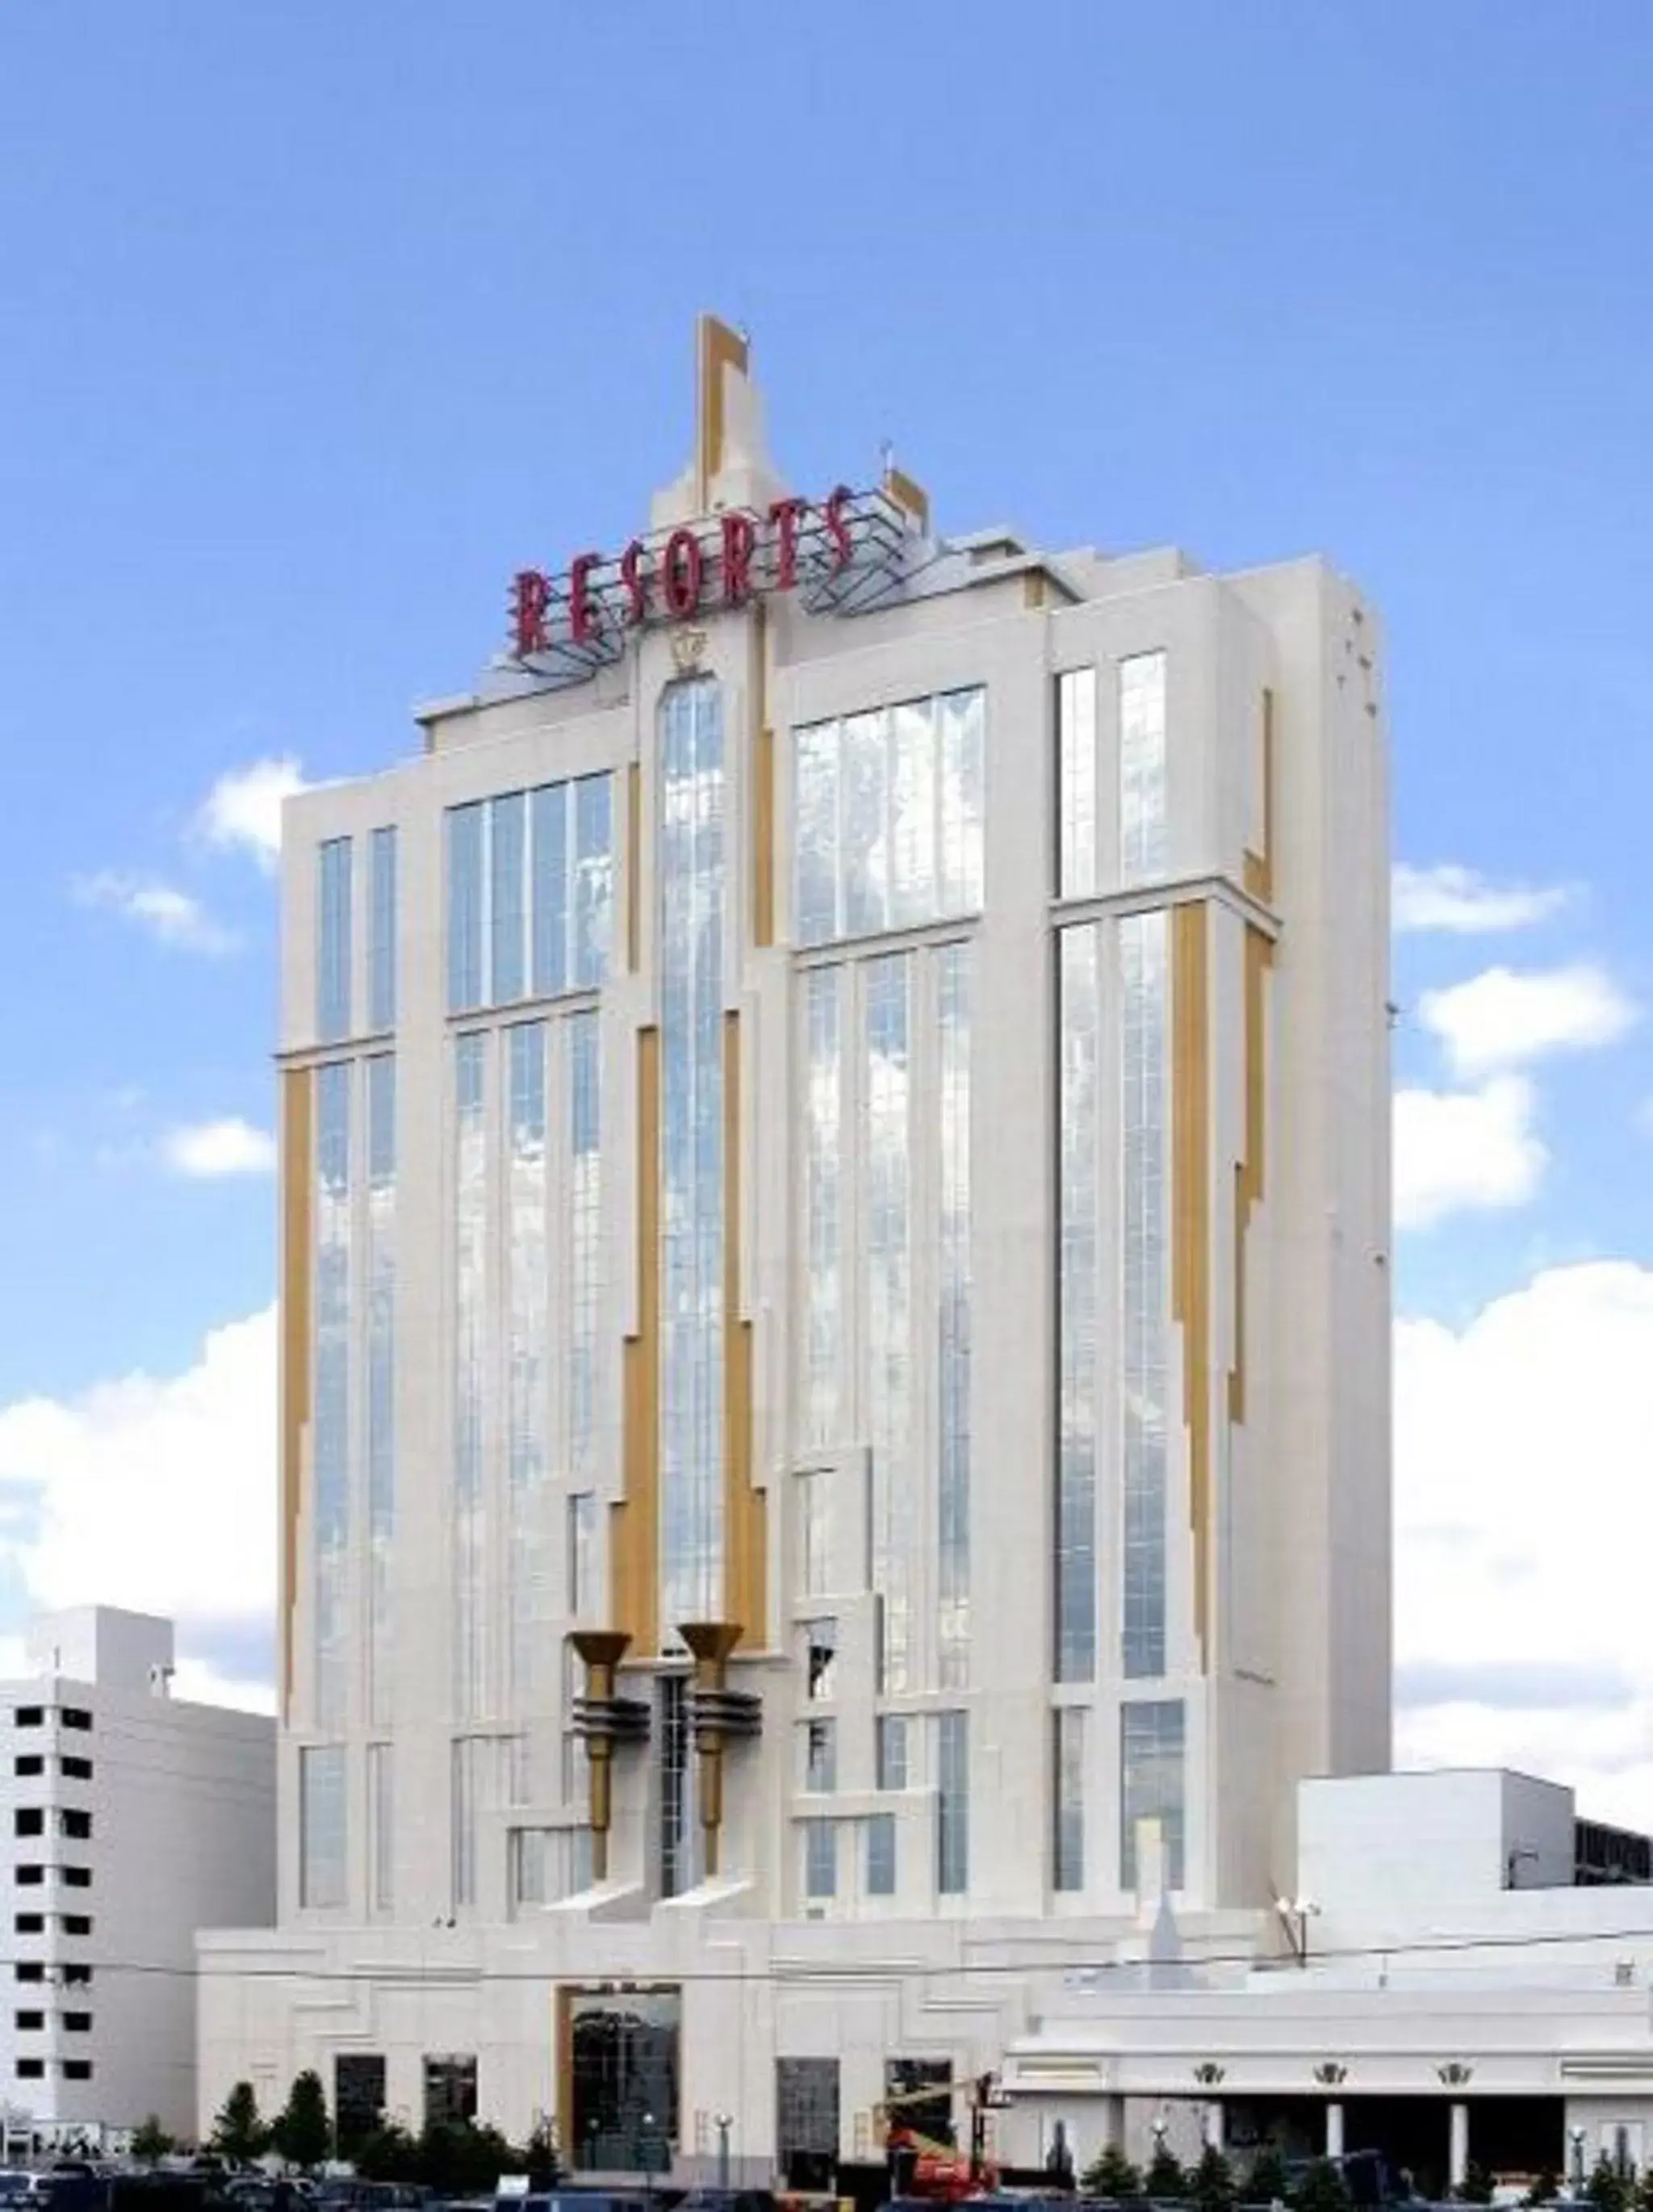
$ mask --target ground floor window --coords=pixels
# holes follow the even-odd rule
[[[338,2154],[347,2159],[380,2124],[386,2103],[386,2063],[384,2055],[353,2052],[335,2054],[334,2106]]]
[[[776,2060],[777,2164],[789,2190],[828,2193],[834,2191],[839,2140],[840,2063],[835,2058],[781,2057]]]
[[[477,2109],[477,2059],[474,2055],[427,2055],[423,2062],[424,2117],[426,2126],[474,2121]]]
[[[888,2131],[903,2130],[951,2147],[954,2142],[951,2060],[895,2058],[885,2061],[885,2115]]]
[[[631,1991],[573,1992],[568,2002],[572,2100],[568,2152],[579,2169],[651,2174],[667,2171],[679,2133],[678,2107],[682,2000],[679,1990],[665,1988]]]

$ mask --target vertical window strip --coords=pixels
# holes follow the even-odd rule
[[[451,1749],[451,1886],[453,1904],[457,1907],[473,1907],[477,1901],[478,1829],[485,1778],[484,1762],[494,1749],[490,1739],[472,1736],[454,1738]]]
[[[600,1350],[601,1166],[599,1030],[594,1012],[572,1015],[567,1023],[569,1153],[568,1377],[569,1465],[577,1476],[590,1474],[596,1464]]]
[[[660,1830],[660,1894],[667,1898],[682,1894],[696,1886],[702,1877],[696,1762],[688,1701],[689,1682],[684,1674],[669,1674],[659,1677],[661,1764]]]
[[[867,1178],[866,1239],[866,1390],[872,1482],[872,1583],[880,1601],[879,1689],[887,1694],[910,1687],[911,1636],[910,1561],[915,1533],[912,1500],[917,1472],[912,1462],[910,1097],[909,1029],[909,956],[896,953],[873,960],[866,966],[866,1080],[864,1087]]]
[[[539,1701],[553,1646],[552,1532],[550,1522],[550,1483],[548,1352],[550,1332],[547,1133],[547,1026],[541,1021],[508,1028],[506,1219],[506,1462],[509,1540],[507,1610],[511,1705],[518,1711]]]
[[[590,1492],[571,1495],[568,1501],[568,1614],[576,1621],[596,1610],[597,1592],[594,1579],[594,1547],[596,1520],[596,1498]]]
[[[611,778],[605,773],[577,780],[573,787],[575,832],[575,860],[572,967],[575,986],[586,988],[599,986],[606,972],[612,926],[613,884]]]
[[[896,1889],[896,1833],[895,1816],[888,1813],[872,1815],[866,1820],[866,1892],[869,1896],[881,1897],[895,1895]]]
[[[881,1791],[904,1790],[908,1786],[909,1765],[908,1755],[909,1717],[900,1715],[880,1715],[875,1721],[875,1787]]]
[[[568,887],[571,842],[568,835],[568,785],[558,784],[537,787],[530,795],[532,872],[532,981],[537,995],[555,995],[568,986],[568,920],[570,906]]]
[[[1139,1881],[1138,1824],[1151,1818],[1160,1824],[1166,1887],[1176,1891],[1185,1885],[1185,1713],[1182,1699],[1127,1702],[1121,1708],[1121,1887],[1127,1891],[1135,1889]]]
[[[324,1042],[337,1042],[350,1035],[352,1021],[352,859],[350,838],[342,837],[324,842],[319,848],[319,911],[316,1024],[318,1038]]]
[[[454,1710],[465,1719],[480,1716],[484,1702],[483,1577],[486,1547],[483,1412],[487,1386],[487,1167],[485,1036],[473,1033],[459,1036],[455,1042],[454,1275],[454,1418],[453,1509]]]
[[[800,1445],[805,1450],[822,1449],[837,1441],[841,1424],[840,1385],[843,1352],[843,1127],[842,1030],[844,970],[833,966],[810,970],[805,978],[805,1316]]]
[[[1127,917],[1121,922],[1123,1240],[1121,1298],[1124,1538],[1121,1669],[1130,1680],[1163,1675],[1166,1664],[1166,1368],[1170,1285],[1167,1216],[1165,1060],[1167,918],[1160,910]]]
[[[969,1685],[970,1638],[971,1324],[970,1066],[971,1022],[969,951],[965,945],[950,945],[938,955],[939,1066],[940,1136],[938,1348],[939,1659],[940,1688],[958,1689]]]
[[[1065,672],[1057,678],[1056,697],[1058,760],[1059,894],[1063,897],[1088,896],[1099,890],[1097,842],[1097,671],[1092,666]]]
[[[1060,1893],[1079,1892],[1085,1887],[1085,1750],[1086,1715],[1083,1707],[1059,1707],[1053,1714],[1054,1888]]]
[[[963,1894],[969,1884],[969,1714],[959,1710],[936,1715],[937,1771],[936,1884],[939,1894]]]
[[[1166,654],[1157,652],[1127,658],[1118,666],[1120,772],[1121,880],[1128,885],[1164,873],[1168,862],[1167,795]]]
[[[485,858],[486,809],[477,802],[450,810],[447,817],[447,1006],[450,1012],[470,1012],[483,1004],[483,959],[486,878]]]
[[[368,1237],[367,1432],[368,1713],[374,1725],[386,1725],[392,1715],[392,1567],[396,1514],[395,1392],[397,1274],[396,1060],[392,1054],[378,1054],[366,1062],[368,1135]]]
[[[351,1063],[336,1061],[316,1070],[318,1136],[315,1176],[314,1415],[313,1433],[316,1724],[325,1731],[343,1727],[348,1717],[348,1556],[350,1528],[352,1364]]]
[[[805,1894],[811,1900],[831,1899],[836,1893],[836,1856],[837,1823],[829,1820],[816,1818],[803,1822],[805,1845]]]
[[[794,931],[799,945],[816,945],[976,911],[982,897],[982,805],[985,692],[976,688],[805,726],[794,732]]]
[[[299,1755],[300,1807],[300,1904],[306,1908],[336,1909],[347,1903],[347,1753],[343,1745],[301,1748]]]
[[[661,1606],[664,1627],[721,1618],[723,1600],[724,1054],[722,941],[725,890],[725,785],[721,693],[715,682],[697,679],[668,690],[661,705],[659,860],[662,1115]]]
[[[1097,1182],[1100,1025],[1097,925],[1067,928],[1059,937],[1060,1070],[1059,1383],[1055,1528],[1055,1678],[1064,1682],[1093,1680],[1097,1659],[1097,1570],[1096,1550],[1098,1422],[1097,1286],[1098,1283]]]
[[[509,1005],[526,996],[527,980],[527,805],[525,793],[519,792],[495,797],[489,806],[490,929],[491,945],[489,1004]]]
[[[392,1746],[386,1741],[370,1744],[367,1750],[368,1810],[369,1826],[369,1907],[375,1912],[389,1912],[394,1906],[394,1816]]]
[[[829,1589],[829,1471],[818,1468],[802,1471],[794,1479],[798,1519],[798,1593],[809,1597],[823,1594]]]
[[[369,1027],[380,1034],[395,1028],[398,1015],[397,924],[398,921],[398,831],[393,825],[373,830],[370,848]]]

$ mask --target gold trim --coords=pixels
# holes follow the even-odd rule
[[[295,1616],[300,1580],[298,1550],[305,1445],[311,1417],[311,1312],[313,1265],[313,1084],[310,1068],[287,1070],[282,1077],[282,1258],[281,1558],[282,1718],[289,1718],[293,1691]]]
[[[927,533],[930,514],[930,503],[927,493],[908,473],[890,464],[885,470],[883,484],[885,495],[913,518],[921,533]]]
[[[1243,851],[1243,880],[1246,891],[1262,901],[1272,902],[1273,895],[1274,811],[1274,696],[1271,688],[1264,687],[1261,695],[1262,725],[1261,731],[1263,787],[1263,839],[1261,854],[1248,848]]]
[[[741,1036],[738,1013],[726,1012],[724,1036],[725,1318],[725,1479],[726,1565],[725,1619],[742,1630],[748,1650],[766,1649],[768,1644],[766,1497],[752,1486],[753,1434],[752,1323],[743,1316],[740,1262],[741,1207]]]
[[[1245,1080],[1244,1157],[1235,1164],[1234,1268],[1234,1362],[1227,1378],[1228,1419],[1241,1425],[1246,1420],[1246,1304],[1245,1240],[1251,1213],[1264,1194],[1266,1084],[1265,978],[1273,959],[1273,945],[1265,932],[1249,924],[1245,933],[1243,1012]]]
[[[708,507],[711,484],[723,466],[726,431],[723,370],[731,367],[744,374],[748,371],[750,349],[746,340],[714,315],[702,314],[697,323],[697,418],[696,461],[697,509],[703,514]]]
[[[654,1656],[659,1652],[658,1595],[660,1144],[659,1139],[659,1031],[651,1025],[637,1031],[637,1156],[636,1159],[637,1331],[623,1343],[624,1498],[611,1506],[611,1616],[616,1630],[630,1636],[635,1656]]]
[[[639,970],[641,957],[641,764],[634,761],[628,765],[627,781],[626,915],[627,962],[629,972],[635,974]]]
[[[1173,915],[1172,1310],[1182,1330],[1184,1419],[1189,1439],[1189,1504],[1194,1553],[1194,1610],[1202,1668],[1209,1668],[1211,1595],[1210,1551],[1212,1504],[1210,1492],[1208,921],[1204,902],[1176,907]]]

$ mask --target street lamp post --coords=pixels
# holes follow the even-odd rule
[[[730,2189],[730,2131],[732,2123],[732,2115],[720,2112],[714,2115],[714,2124],[718,2132],[718,2188],[726,2194]]]

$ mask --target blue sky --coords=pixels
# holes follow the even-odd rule
[[[272,1293],[272,1192],[252,1135],[270,1123],[274,909],[270,876],[221,800],[258,762],[297,760],[310,778],[373,769],[410,748],[411,702],[468,684],[499,636],[505,580],[517,564],[622,538],[687,448],[692,316],[708,305],[751,329],[781,461],[803,483],[871,477],[883,438],[931,489],[943,527],[1010,520],[1045,544],[1182,544],[1214,568],[1324,550],[1364,585],[1386,622],[1397,857],[1534,893],[1525,927],[1412,930],[1396,940],[1397,1079],[1448,1106],[1419,1110],[1438,1217],[1401,1238],[1401,1304],[1466,1345],[1480,1319],[1557,1279],[1582,1297],[1616,1261],[1639,1298],[1650,1253],[1653,934],[1642,878],[1649,787],[1653,155],[1645,125],[1653,18],[1644,5],[1287,4],[859,5],[554,11],[541,6],[86,0],[7,9],[0,28],[0,897],[12,1051],[0,1091],[0,1407],[60,1408],[83,1440],[87,1392],[116,1377],[198,1375],[210,1333],[261,1312]],[[1553,980],[1545,1000],[1435,999],[1499,967]],[[34,1442],[0,1456],[0,1477],[35,1484]]]

